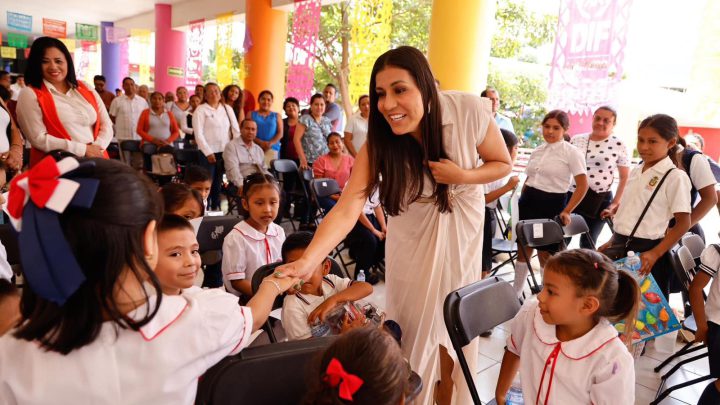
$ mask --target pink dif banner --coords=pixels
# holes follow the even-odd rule
[[[67,23],[64,21],[44,18],[42,19],[43,25],[43,34],[50,37],[59,38],[67,38]]]
[[[292,31],[292,42],[293,46],[292,57],[287,76],[286,96],[296,98],[302,102],[308,102],[313,88],[314,80],[314,69],[315,55],[320,26],[321,1],[317,0],[308,0],[303,2],[296,2]]]
[[[613,104],[616,88],[622,77],[625,45],[632,0],[561,0],[553,59],[551,69],[548,102],[550,108],[558,108],[577,115],[577,119],[592,113],[596,108],[604,104]]]
[[[194,86],[198,84],[202,84],[202,77],[203,73],[202,64],[203,40],[204,36],[204,29],[205,19],[193,21],[189,22],[189,30],[187,39],[188,43],[188,51],[187,55],[185,76],[186,78],[186,85],[190,86]]]
[[[128,38],[130,33],[129,33],[128,29],[121,27],[113,27],[107,26],[109,27],[105,27],[106,33],[106,41],[109,43],[119,43],[124,40]]]

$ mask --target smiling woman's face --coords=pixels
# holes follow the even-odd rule
[[[42,68],[43,78],[54,85],[65,81],[67,74],[67,61],[64,54],[57,48],[52,47],[46,49],[45,54],[42,60]]]
[[[377,73],[375,90],[378,96],[378,109],[390,126],[394,134],[399,135],[412,134],[416,137],[420,137],[420,123],[425,113],[423,106],[422,95],[413,77],[407,70],[392,66],[389,66]]]

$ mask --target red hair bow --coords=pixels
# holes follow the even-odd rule
[[[338,359],[332,358],[326,370],[326,374],[324,378],[325,382],[332,387],[339,387],[339,397],[344,400],[353,401],[352,395],[357,392],[359,388],[363,385],[363,380],[357,376],[346,372]]]

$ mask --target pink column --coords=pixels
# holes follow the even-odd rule
[[[155,90],[163,92],[174,91],[178,86],[182,86],[185,82],[185,75],[186,53],[187,51],[185,33],[172,30],[172,6],[169,4],[155,4]]]

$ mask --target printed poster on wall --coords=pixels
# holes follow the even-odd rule
[[[50,37],[59,38],[63,38],[67,37],[67,24],[65,21],[43,18],[43,34]]]
[[[19,48],[28,48],[28,38],[26,35],[14,33],[8,33],[7,35],[8,45],[12,47]]]
[[[190,86],[194,86],[202,83],[202,78],[203,72],[202,61],[204,30],[205,19],[201,19],[199,20],[191,21],[189,24],[189,30],[187,38],[188,44],[188,48],[186,64],[186,85]]]
[[[96,25],[76,23],[75,27],[75,35],[76,39],[82,40],[93,41],[98,41],[98,33],[99,27]]]
[[[24,14],[7,11],[7,24],[10,29],[15,29],[15,30],[31,32],[32,30],[32,16]]]
[[[16,59],[17,51],[17,49],[13,47],[9,47],[3,46],[1,47],[0,48],[0,56],[4,59]]]

